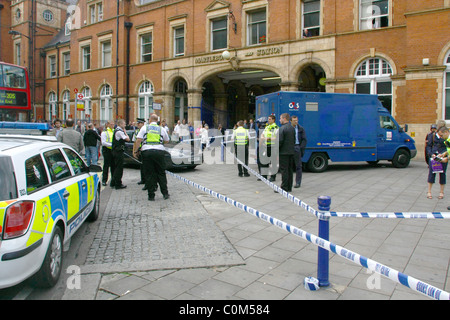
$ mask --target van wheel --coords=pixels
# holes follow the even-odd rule
[[[392,160],[392,163],[394,167],[399,168],[405,168],[409,165],[411,158],[409,152],[403,149],[399,149],[395,154]]]
[[[36,285],[40,287],[47,288],[53,287],[57,282],[60,276],[61,271],[62,267],[63,257],[63,234],[60,227],[56,226],[54,230],[53,234],[42,265],[35,278]]]
[[[328,167],[328,158],[326,154],[324,153],[316,153],[312,154],[308,162],[308,167],[309,171],[318,173],[321,172],[325,172]]]
[[[98,218],[100,210],[100,196],[101,192],[100,191],[101,189],[100,184],[97,188],[97,192],[94,201],[94,206],[92,211],[86,219],[87,221],[92,222],[96,221]]]

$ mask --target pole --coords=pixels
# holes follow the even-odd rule
[[[320,196],[318,199],[318,209],[321,214],[319,216],[319,237],[325,240],[329,241],[329,220],[330,216],[325,213],[330,212],[331,198],[328,196]],[[318,253],[318,271],[317,273],[320,287],[326,287],[330,285],[329,278],[329,251],[320,247],[319,246]]]

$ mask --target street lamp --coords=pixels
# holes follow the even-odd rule
[[[15,36],[22,36],[28,38],[30,40],[32,39],[29,36],[25,35],[18,31],[14,30],[11,30],[7,33]]]

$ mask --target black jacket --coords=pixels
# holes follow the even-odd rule
[[[93,146],[97,146],[97,141],[101,141],[101,139],[97,132],[92,129],[90,129],[86,131],[83,137],[83,140],[85,147]]]
[[[279,154],[282,155],[294,155],[295,153],[294,147],[295,145],[295,130],[293,126],[289,122],[287,123],[282,125],[278,132],[279,146]]]

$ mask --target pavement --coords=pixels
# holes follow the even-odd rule
[[[128,187],[122,190],[103,187],[102,205],[105,209],[99,219],[87,229],[85,248],[81,268],[81,286],[66,289],[62,300],[342,300],[429,300],[429,298],[331,253],[329,271],[330,286],[312,292],[305,289],[303,283],[305,277],[317,277],[317,246],[219,200],[168,175],[170,199],[164,200],[158,191],[155,202],[149,202],[145,191],[138,185],[139,171],[134,168],[125,168],[123,181]],[[301,188],[293,189],[292,194],[317,209],[317,197],[324,195],[331,196],[331,211],[378,212],[426,212],[445,211],[450,202],[450,193],[442,200],[437,199],[439,187],[434,185],[432,200],[426,198],[428,169],[424,161],[414,160],[406,169],[396,169],[388,162],[380,162],[376,167],[363,163],[331,164],[325,173],[304,172]],[[446,291],[450,291],[449,263],[450,259],[450,220],[343,218],[332,217],[330,221],[330,241]],[[263,212],[300,229],[318,235],[318,219],[288,200],[254,177],[238,177],[237,165],[224,163],[208,164],[204,163],[193,170],[175,172],[183,177]],[[278,173],[276,182],[279,186],[282,178]],[[256,170],[254,162],[251,167]]]

